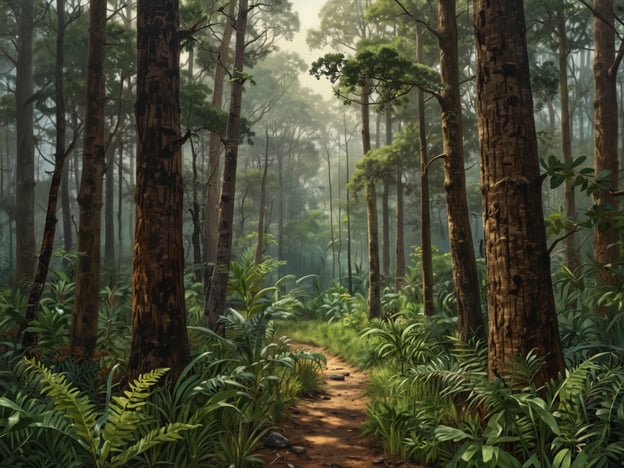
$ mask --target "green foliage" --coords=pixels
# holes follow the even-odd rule
[[[144,419],[141,411],[150,395],[151,389],[167,370],[156,370],[141,376],[121,395],[108,400],[105,410],[100,413],[91,399],[71,385],[63,374],[53,372],[41,363],[33,359],[25,359],[25,375],[32,377],[32,383],[38,387],[42,396],[47,396],[49,400],[31,400],[29,404],[19,392],[13,400],[6,398],[0,402],[0,406],[13,412],[8,418],[11,423],[4,425],[0,440],[15,437],[24,445],[34,434],[41,433],[46,438],[64,445],[62,451],[72,458],[74,465],[89,466],[123,466],[151,447],[181,438],[180,433],[200,426],[187,424],[172,424],[158,428],[142,437],[137,437],[137,430]],[[51,436],[45,431],[53,431]]]

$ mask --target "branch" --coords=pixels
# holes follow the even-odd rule
[[[433,162],[439,159],[446,158],[447,156],[447,154],[446,153],[442,153],[429,160],[425,167],[425,174],[427,174],[430,167]]]
[[[557,244],[562,241],[579,231],[581,230],[577,227],[572,230],[568,232],[563,236],[556,239],[548,250],[548,254],[551,255],[552,252]]]

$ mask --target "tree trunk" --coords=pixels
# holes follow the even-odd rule
[[[206,303],[205,314],[209,328],[223,335],[224,331],[218,321],[220,317],[224,315],[226,309],[227,289],[231,254],[234,212],[236,176],[240,128],[243,84],[245,80],[243,74],[245,47],[245,32],[248,15],[248,0],[239,0],[238,12],[236,23],[236,46],[234,64],[235,76],[231,83],[230,107],[225,140],[225,152],[222,185],[219,209],[218,227],[217,260],[212,275],[208,297]]]
[[[346,190],[346,210],[347,232],[347,287],[350,295],[354,294],[353,287],[352,254],[352,239],[350,211],[350,191]],[[349,141],[346,120],[346,114],[343,114],[344,133],[345,155],[346,176],[346,180],[350,181],[349,156]]]
[[[217,260],[217,245],[218,231],[217,224],[219,213],[219,182],[220,156],[222,148],[221,136],[214,132],[210,134],[209,151],[209,160],[205,215],[206,220],[205,231],[206,240],[205,253],[207,262],[215,264]],[[212,107],[220,110],[223,106],[223,100],[225,81],[229,59],[230,43],[234,28],[234,18],[237,0],[229,0],[222,39],[219,46],[218,57],[213,84]],[[208,274],[205,279],[209,279]]]
[[[558,41],[560,89],[562,155],[564,164],[571,164],[572,158],[569,100],[567,65],[568,53],[566,23],[565,17],[562,5],[560,10],[556,14],[556,24]],[[577,241],[577,237],[574,232],[570,232],[564,240],[564,247],[566,263],[569,268],[573,270],[579,265],[579,255]],[[576,208],[574,188],[572,187],[573,181],[567,178],[564,182],[564,191],[565,213],[567,219],[576,219]],[[569,229],[575,229],[574,225]]]
[[[485,339],[485,329],[480,298],[480,285],[473,244],[468,205],[466,195],[460,91],[459,87],[458,42],[455,0],[439,0],[439,19],[440,71],[442,85],[442,125],[443,137],[446,201],[448,216],[448,228],[458,313],[458,330],[462,339],[466,340],[471,337]]]
[[[127,374],[130,381],[155,368],[171,368],[170,377],[175,380],[190,360],[190,353],[186,325],[184,278],[183,217],[182,138],[180,132],[180,111],[179,82],[180,78],[179,7],[179,0],[165,0],[158,2],[139,0],[137,6],[137,57],[138,61],[136,117],[137,132],[136,209],[136,221],[133,266],[133,317],[132,340]]]
[[[65,113],[63,68],[64,64],[65,0],[56,0],[57,14],[57,29],[55,75],[56,134],[55,157],[55,165],[50,185],[45,224],[41,244],[37,269],[30,293],[24,321],[26,325],[37,317],[41,296],[45,287],[51,257],[53,252],[57,221],[56,215],[58,195],[64,171],[66,126],[65,121]],[[36,344],[37,338],[35,333],[30,332],[23,335],[23,343],[25,349]]]
[[[403,289],[405,285],[405,270],[406,266],[405,261],[404,217],[404,205],[403,182],[403,172],[401,166],[398,164],[396,171],[396,217],[395,250],[395,285],[397,292]]]
[[[594,61],[593,65],[594,77],[594,165],[596,176],[603,171],[611,171],[608,179],[612,189],[616,191],[618,183],[618,169],[619,163],[617,155],[618,139],[617,78],[617,70],[619,62],[615,63],[615,45],[614,4],[613,0],[593,0],[594,20]],[[595,193],[595,206],[605,217],[598,222],[594,229],[594,258],[599,267],[598,278],[606,287],[614,287],[617,283],[617,276],[605,265],[616,265],[619,255],[617,221],[612,217],[617,216],[618,200],[606,190],[601,190]],[[600,307],[597,312],[603,315],[609,311],[606,307]]]
[[[105,72],[106,50],[105,40],[107,11],[107,2],[103,0],[91,0],[90,6],[86,101],[85,112],[85,125],[83,145],[83,160],[78,201],[80,209],[78,240],[78,250],[80,254],[77,267],[74,307],[70,335],[70,355],[80,359],[91,359],[95,351],[97,342],[97,328],[99,305],[101,217],[103,182],[103,176],[105,168],[105,146],[104,137],[105,115]]]
[[[16,236],[16,247],[15,284],[17,288],[29,288],[33,279],[35,260],[35,224],[34,215],[35,193],[34,162],[33,117],[33,66],[32,62],[33,50],[33,23],[34,11],[33,0],[22,0],[19,18],[18,52],[16,72],[16,87],[15,91],[17,140],[16,196],[15,209],[19,217],[15,230]]]
[[[430,202],[428,176],[428,164],[425,109],[425,92],[419,88],[417,92],[418,100],[419,134],[420,172],[421,192],[420,208],[421,224],[421,255],[422,287],[424,311],[425,315],[431,317],[435,312],[433,290],[433,269],[432,252]],[[418,39],[417,50],[417,62],[421,64],[424,57],[423,46],[423,27],[419,25],[417,35]]]
[[[257,240],[254,258],[254,265],[258,266],[261,262],[264,251],[264,235],[265,225],[264,220],[265,214],[266,192],[266,182],[268,170],[269,150],[269,133],[268,128],[265,131],[265,151],[263,169],[260,188],[260,192],[259,209],[257,229]]]
[[[114,168],[115,152],[115,148],[109,145],[106,149],[106,162],[104,208],[105,231],[104,250],[104,265],[107,273],[115,277],[115,240],[114,217],[114,184],[115,172]]]
[[[535,378],[535,384],[539,386],[565,371],[552,287],[549,254],[547,248],[541,194],[541,182],[529,73],[523,3],[519,0],[504,2],[505,8],[498,2],[475,0],[474,5],[475,32],[477,44],[477,98],[484,225],[486,246],[489,324],[488,369],[490,378],[507,379],[515,357],[534,351],[545,360],[545,364]]]
[[[368,291],[369,295],[368,300],[368,315],[369,319],[380,317],[381,313],[380,272],[379,243],[377,205],[375,183],[372,175],[367,175],[368,179],[365,184],[365,194],[367,211],[368,243],[369,283]],[[361,102],[362,136],[363,150],[365,157],[371,150],[369,96],[371,91],[369,85],[365,84],[361,86]]]
[[[199,199],[199,177],[197,161],[198,156],[191,138],[192,160],[192,201],[191,216],[193,229],[191,237],[193,254],[195,281],[199,283],[203,282],[204,276],[199,268],[202,262],[201,209]]]

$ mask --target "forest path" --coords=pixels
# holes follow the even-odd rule
[[[367,374],[322,348],[313,345],[291,342],[292,349],[304,349],[325,354],[327,362],[324,372],[326,384],[324,393],[311,397],[306,397],[299,400],[296,405],[291,407],[281,428],[281,433],[289,439],[293,446],[289,449],[277,450],[262,449],[262,453],[267,467],[271,466],[301,468],[314,467],[328,467],[333,468],[390,466],[417,467],[384,455],[383,449],[377,441],[362,434],[362,426],[366,418],[366,407],[369,399],[365,395]],[[344,380],[332,380],[331,375],[344,375]]]

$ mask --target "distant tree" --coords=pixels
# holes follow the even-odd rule
[[[65,120],[64,83],[63,67],[64,63],[65,8],[65,0],[56,0],[57,18],[56,56],[55,73],[56,140],[55,147],[55,163],[49,190],[48,203],[44,228],[36,271],[30,292],[25,318],[25,322],[28,323],[36,318],[41,298],[45,285],[50,265],[50,260],[53,252],[57,221],[56,215],[59,190],[61,183],[66,155],[65,150],[66,127]],[[37,336],[33,333],[27,332],[24,336],[24,343],[25,347],[35,344]]]
[[[484,0],[474,0],[474,18],[477,53],[477,100],[487,273],[489,330],[488,343],[488,368],[490,378],[506,379],[513,366],[514,359],[534,351],[545,362],[535,379],[535,384],[540,386],[565,371],[552,286],[549,253],[547,249],[541,193],[542,178],[540,174],[530,81],[523,2],[519,0],[501,3]]]
[[[80,359],[88,359],[93,356],[97,343],[97,329],[100,300],[99,295],[101,264],[100,244],[101,234],[101,215],[103,184],[103,176],[105,168],[105,144],[104,137],[106,101],[105,90],[106,32],[107,0],[91,0],[89,14],[89,34],[86,96],[85,109],[82,168],[78,201],[80,209],[78,240],[78,250],[80,254],[77,267],[74,307],[70,332],[70,355]]]
[[[139,0],[137,4],[137,100],[136,105],[137,151],[136,221],[133,266],[133,315],[132,340],[127,375],[130,381],[150,370],[163,367],[170,368],[172,378],[176,379],[191,359],[186,326],[186,314],[184,288],[183,215],[182,146],[184,139],[180,132],[180,100],[179,91],[180,69],[179,0],[166,0],[158,3],[150,0]]]
[[[17,287],[29,287],[33,278],[35,259],[35,221],[34,217],[35,193],[33,119],[33,40],[34,0],[22,0],[19,4],[18,49],[16,70],[15,99],[17,138],[17,157],[15,203],[15,210],[20,221],[16,223],[16,248],[15,283]]]

